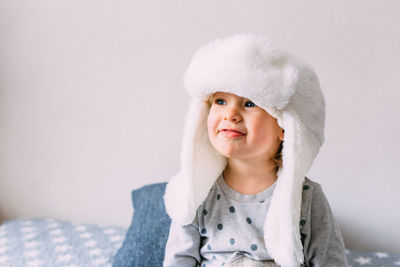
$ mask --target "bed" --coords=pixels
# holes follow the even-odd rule
[[[5,221],[0,226],[0,267],[29,267],[33,266],[64,267],[103,266],[107,267],[132,266],[148,266],[153,267],[162,266],[165,245],[168,235],[170,220],[165,211],[162,199],[166,183],[159,183],[145,186],[132,191],[133,213],[132,222],[129,228],[103,225],[64,221],[51,218],[23,218]],[[375,252],[361,251],[346,249],[349,264],[353,267],[358,266],[379,267],[400,266],[400,256],[384,252]]]

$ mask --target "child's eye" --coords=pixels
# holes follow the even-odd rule
[[[218,98],[215,100],[215,103],[219,105],[224,105],[222,104],[226,101],[225,100]]]
[[[251,101],[247,101],[245,104],[246,107],[255,107],[256,105]]]

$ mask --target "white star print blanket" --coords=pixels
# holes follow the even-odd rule
[[[107,266],[111,267],[114,256],[122,243],[127,229],[120,227],[104,226],[89,224],[67,222],[51,219],[19,219],[4,222],[0,227],[0,267],[32,267],[37,266],[56,267]]]
[[[372,267],[391,267],[400,266],[400,255],[395,255],[384,252],[372,252],[362,251],[350,250],[346,250],[348,261],[351,267],[359,266]]]

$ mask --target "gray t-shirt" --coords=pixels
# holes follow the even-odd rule
[[[258,194],[251,195],[241,194],[228,186],[221,175],[217,179],[206,199],[198,209],[196,216],[191,224],[185,226],[181,226],[172,221],[165,252],[164,267],[174,266],[205,266],[210,267],[228,265],[239,258],[244,257],[267,263],[275,262],[268,253],[264,244],[263,225],[276,182]],[[311,181],[306,176],[303,188],[300,228],[306,265],[301,266],[348,266],[344,245],[340,230],[332,215],[328,202],[319,184]]]

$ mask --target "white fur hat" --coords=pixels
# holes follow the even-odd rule
[[[317,76],[311,67],[306,63],[273,45],[266,38],[253,34],[239,34],[215,40],[201,47],[194,55],[184,76],[184,84],[191,98],[185,124],[181,155],[181,166],[179,172],[168,182],[164,199],[167,212],[173,220],[183,225],[192,223],[198,208],[206,198],[211,188],[226,166],[227,160],[224,156],[217,152],[210,142],[207,130],[207,118],[209,110],[208,99],[211,94],[218,91],[231,93],[247,98],[276,118],[279,126],[285,130],[282,152],[282,165],[277,174],[278,176],[264,224],[264,239],[267,250],[276,263],[284,267],[297,267],[304,262],[303,249],[299,230],[302,195],[302,188],[305,176],[324,141],[325,102]]]

